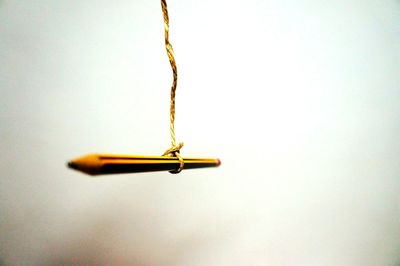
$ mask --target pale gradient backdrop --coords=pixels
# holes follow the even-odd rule
[[[165,173],[130,174],[92,178],[65,168],[68,159],[92,152],[160,155],[169,147],[169,95],[171,72],[163,44],[163,23],[159,0],[103,1],[0,0],[0,265],[333,265],[392,266],[400,264],[400,2],[396,0],[347,0],[329,1],[307,0],[205,0],[170,0],[171,40],[174,46],[180,76],[177,95],[177,139],[186,143],[181,153],[187,156],[218,156],[223,164],[217,169],[188,170],[176,176]]]

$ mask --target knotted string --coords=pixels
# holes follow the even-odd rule
[[[169,40],[169,19],[166,0],[161,0],[161,3],[164,20],[165,45],[167,54],[169,59],[173,74],[173,82],[171,87],[170,112],[170,127],[171,143],[171,147],[162,155],[165,156],[177,157],[180,163],[180,167],[176,170],[169,172],[172,173],[179,173],[184,167],[184,161],[180,154],[180,150],[183,146],[183,143],[176,144],[175,130],[174,126],[175,118],[175,98],[177,83],[177,79],[178,75],[176,63],[174,56],[173,48]]]
[[[177,145],[178,146],[173,146],[166,151],[163,155],[164,156],[173,156],[178,158],[180,165],[178,169],[170,171],[170,173],[177,173],[181,172],[184,166],[184,161],[179,152],[181,148],[182,148],[184,144],[182,142]]]

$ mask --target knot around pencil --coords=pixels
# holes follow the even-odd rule
[[[184,160],[181,156],[180,154],[180,150],[183,146],[184,145],[183,142],[182,142],[177,145],[174,145],[166,151],[164,152],[163,156],[165,156],[176,157],[179,161],[180,165],[178,169],[176,170],[168,171],[171,173],[175,174],[179,173],[183,170],[184,166]]]

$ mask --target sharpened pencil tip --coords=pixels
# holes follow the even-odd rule
[[[77,165],[76,164],[72,162],[68,162],[67,165],[68,167],[73,169],[77,169]]]
[[[83,172],[90,175],[95,175],[99,174],[99,170],[102,166],[102,163],[97,154],[90,154],[92,155],[88,155],[81,157],[80,157],[68,162],[67,165],[69,168]]]

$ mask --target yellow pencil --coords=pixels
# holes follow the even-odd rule
[[[176,157],[160,156],[121,155],[107,154],[91,154],[73,160],[68,163],[68,167],[85,173],[91,175],[114,174],[159,171],[176,171],[180,166],[179,161]],[[215,158],[184,158],[184,169],[188,169],[210,167],[216,167],[220,165],[220,160]]]

